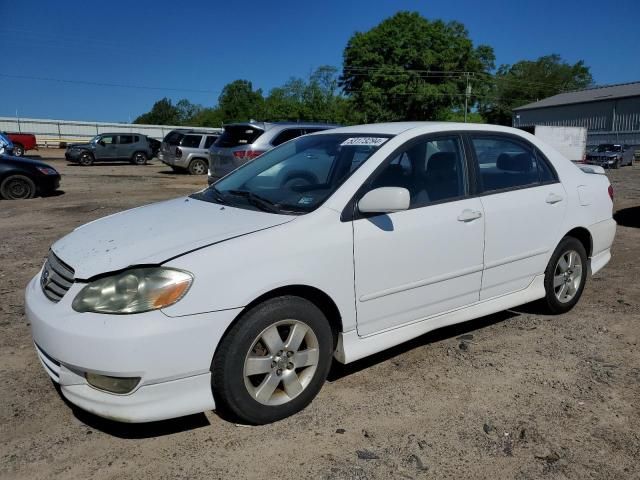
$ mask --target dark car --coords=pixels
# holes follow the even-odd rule
[[[586,163],[601,166],[604,168],[612,168],[616,169],[622,166],[633,164],[633,155],[628,146],[616,144],[600,144],[593,150],[586,155]]]
[[[68,146],[64,156],[68,161],[78,163],[85,166],[91,165],[96,161],[105,162],[103,161],[127,160],[137,165],[143,165],[154,156],[153,148],[148,138],[144,135],[132,133],[105,133],[95,136],[89,143],[81,144],[72,144]]]
[[[49,194],[57,189],[60,183],[60,174],[51,166],[43,162],[31,159],[21,158],[5,155],[0,155],[0,197],[9,200],[33,198],[36,194],[45,195]]]

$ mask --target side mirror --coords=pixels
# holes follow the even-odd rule
[[[406,188],[398,187],[381,187],[370,191],[362,197],[358,204],[358,208],[361,213],[390,213],[407,210],[410,204],[410,193]]]
[[[103,140],[99,140],[98,143],[99,145],[104,146],[105,146],[105,142]]]

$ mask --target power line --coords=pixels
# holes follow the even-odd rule
[[[186,88],[164,87],[154,86],[132,85],[113,83],[78,80],[64,79],[45,77],[0,73],[1,77],[32,80],[74,84],[90,85],[94,86],[123,88],[162,91],[171,91],[197,93],[201,93],[212,94],[219,93],[219,91],[192,89]]]

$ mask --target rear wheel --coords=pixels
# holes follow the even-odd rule
[[[586,281],[588,271],[587,254],[582,243],[574,237],[565,237],[560,243],[552,256],[546,269],[544,282],[546,294],[544,300],[549,311],[555,314],[564,313],[572,309],[581,297]]]
[[[33,181],[28,177],[21,175],[12,175],[3,180],[0,186],[0,194],[3,198],[8,200],[27,199],[33,198],[36,192],[36,187]]]
[[[144,165],[146,164],[148,159],[146,154],[143,152],[135,152],[132,158],[132,163],[136,164],[137,165]]]
[[[208,167],[208,163],[202,159],[196,158],[191,161],[189,165],[188,170],[191,175],[202,175],[207,173]]]
[[[20,157],[22,157],[24,154],[24,148],[21,144],[17,143],[14,143],[13,154],[13,156]]]
[[[266,424],[289,416],[305,408],[321,389],[330,368],[333,349],[333,334],[325,315],[312,303],[299,297],[285,296],[269,300],[251,309],[239,319],[220,343],[212,364],[213,376],[213,390],[217,404],[243,422],[254,424]]]

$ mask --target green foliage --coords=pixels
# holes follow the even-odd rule
[[[400,12],[365,33],[357,33],[350,39],[344,52],[344,62],[341,83],[345,92],[353,98],[355,107],[364,116],[366,121],[427,120],[441,117],[453,108],[459,108],[463,105],[466,80],[459,72],[487,72],[493,67],[494,59],[493,48],[485,46],[474,47],[464,26],[458,22],[429,21],[417,13]]]
[[[511,65],[501,65],[493,78],[487,81],[490,85],[490,92],[480,104],[479,110],[489,123],[511,125],[513,108],[552,96],[565,91],[586,88],[594,82],[589,69],[582,60],[572,65],[562,60],[558,54],[552,54],[533,61],[521,61]]]
[[[262,115],[264,101],[261,89],[254,91],[251,82],[247,80],[235,80],[224,87],[218,99],[218,108],[227,123],[250,120],[252,118],[258,118]]]
[[[340,124],[369,123],[378,121],[427,120],[464,121],[465,98],[467,98],[467,121],[511,125],[512,108],[568,90],[583,88],[592,84],[592,77],[588,67],[581,61],[571,65],[556,55],[543,56],[536,60],[500,66],[494,75],[495,57],[492,47],[485,45],[474,46],[464,26],[458,22],[431,21],[413,12],[399,12],[366,32],[353,34],[345,49],[342,74],[333,66],[319,66],[307,79],[292,77],[281,86],[271,89],[266,96],[248,80],[236,80],[224,86],[216,106],[204,107],[183,99],[174,104],[167,97],[157,101],[149,112],[139,116],[134,123],[184,125],[218,127],[231,122],[254,120],[271,121],[315,121]],[[471,87],[470,95],[466,95],[467,84]]]

